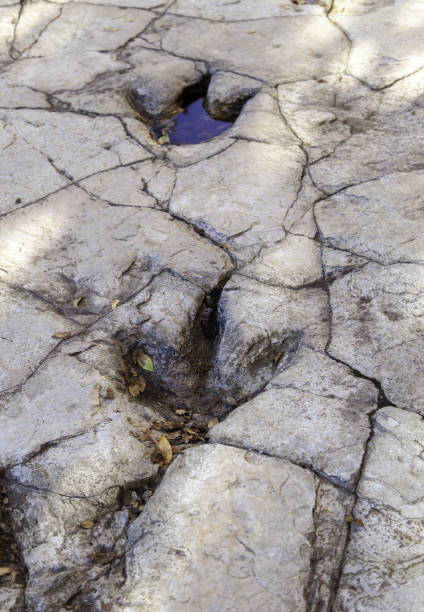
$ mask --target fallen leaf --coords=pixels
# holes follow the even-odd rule
[[[105,400],[106,399],[113,399],[115,398],[115,394],[112,388],[108,387],[106,390]]]
[[[108,563],[116,558],[117,556],[115,552],[108,552],[98,551],[100,552],[93,553],[88,556],[92,558],[92,559],[102,564],[104,564]]]
[[[60,339],[65,339],[71,336],[73,332],[69,331],[64,331],[62,332],[55,332],[52,337]]]
[[[151,358],[140,350],[136,350],[134,353],[135,360],[142,369],[152,372],[154,371],[153,363]]]
[[[274,358],[273,362],[275,366],[277,366],[283,354],[283,352],[278,352],[274,357]]]
[[[219,423],[219,420],[215,417],[209,421],[207,425],[207,429],[209,430]]]
[[[12,573],[13,569],[13,567],[0,567],[0,576],[2,576],[7,575]]]
[[[169,465],[172,459],[173,454],[172,452],[172,448],[170,444],[166,435],[164,434],[163,433],[157,445],[159,450],[163,458],[164,462],[165,465]]]
[[[205,438],[197,432],[190,428],[185,428],[185,431],[193,436],[198,439],[205,441]]]
[[[349,523],[352,523],[361,527],[365,527],[364,523],[359,519],[347,514],[345,517],[345,521]]]
[[[251,30],[247,32],[249,35],[256,33],[256,30]]]
[[[162,135],[162,136],[158,138],[158,143],[161,145],[168,144],[170,141],[169,136],[165,135]]]
[[[133,18],[129,17],[125,17],[125,21],[128,22],[133,22],[134,20]]]
[[[93,528],[95,524],[93,521],[89,520],[85,520],[80,523],[80,526],[85,529],[89,529]]]
[[[117,307],[120,302],[120,300],[118,299],[114,299],[113,301],[112,299],[111,305],[113,310],[117,308]]]
[[[136,397],[145,390],[146,386],[146,382],[143,377],[139,376],[137,379],[137,381],[129,385],[128,388],[130,395],[135,398]]]
[[[183,422],[166,421],[154,420],[152,423],[152,427],[157,430],[162,431],[173,431],[181,429]]]
[[[78,308],[80,304],[85,298],[85,296],[80,296],[73,300],[73,304],[74,308]]]
[[[118,31],[118,28],[114,27],[107,27],[109,28],[104,28],[104,31],[110,32],[114,32]]]

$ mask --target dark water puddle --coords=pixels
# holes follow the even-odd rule
[[[185,145],[192,144],[197,144],[203,142],[221,134],[229,128],[233,123],[229,121],[222,121],[213,119],[206,111],[203,104],[205,98],[203,97],[188,104],[180,113],[164,124],[160,126],[151,128],[155,136],[161,144]]]

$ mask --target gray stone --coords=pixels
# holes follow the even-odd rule
[[[146,606],[151,609],[206,610],[304,610],[310,560],[313,553],[311,538],[314,532],[312,514],[316,498],[316,481],[310,473],[284,461],[219,445],[206,445],[188,451],[174,463],[142,514],[129,528],[126,562],[126,583],[117,597],[116,609],[136,610]],[[334,558],[340,552],[328,528],[322,544]],[[340,521],[340,501],[335,496],[331,513],[335,515],[332,522]],[[270,528],[263,532],[262,524]],[[238,588],[242,579],[243,589]]]
[[[409,0],[400,3],[382,2],[378,0],[355,2],[348,0],[336,0],[331,11],[331,19],[337,23],[346,33],[352,43],[352,47],[347,68],[349,72],[359,79],[368,83],[374,88],[382,88],[422,67],[422,59],[416,50],[421,47],[424,41],[422,29],[418,26],[424,17],[422,3],[416,0]]]
[[[116,390],[116,383],[112,378],[101,375],[98,370],[64,354],[58,354],[49,359],[24,385],[21,394],[6,395],[2,398],[1,425],[4,432],[1,450],[1,463],[3,467],[17,464],[51,444],[55,445],[64,439],[81,435],[96,428],[102,423],[119,418],[119,413],[132,413],[131,403],[127,396],[121,392],[116,391],[114,399],[106,401],[103,397],[108,387]],[[115,410],[118,416],[114,416]]]
[[[5,474],[13,526],[20,552],[28,572],[25,594],[27,604],[37,611],[58,610],[91,579],[103,571],[103,563],[108,563],[123,554],[126,527],[129,519],[127,510],[121,510],[120,495],[125,488],[153,479],[158,469],[149,458],[152,450],[138,438],[155,415],[148,408],[130,401],[113,379],[104,377],[96,370],[71,357],[58,355],[42,368],[27,382],[21,395],[8,401],[2,423],[7,431],[2,448],[2,465],[15,464]],[[113,398],[107,398],[107,388],[113,389]],[[80,525],[89,520],[90,526]]]
[[[154,276],[166,268],[194,283],[206,291],[212,290],[232,267],[230,259],[225,252],[199,236],[189,227],[160,210],[111,205],[91,197],[76,187],[69,187],[37,204],[6,218],[2,224],[3,263],[0,273],[7,281],[36,292],[60,309],[85,322],[93,322],[97,314],[111,310],[113,300],[124,301],[144,288]],[[72,302],[83,295],[83,300],[77,309]],[[99,251],[98,236],[106,237]]]
[[[256,80],[230,73],[220,72],[218,71],[213,74],[209,85],[205,102],[205,106],[209,114],[214,118],[221,120],[230,119],[237,116],[242,104],[258,92],[260,88],[259,84]]]
[[[60,337],[55,339],[54,334],[63,332],[78,333],[81,328],[77,323],[52,310],[44,301],[22,291],[18,291],[4,285],[0,285],[0,391],[3,392],[18,385],[31,375],[36,368],[61,341]],[[28,338],[32,339],[29,343]]]
[[[294,16],[298,15],[301,16],[313,14],[322,15],[323,11],[322,6],[307,6],[300,4],[297,6],[289,0],[282,0],[278,4],[270,0],[264,0],[259,3],[254,0],[242,0],[239,2],[229,2],[226,0],[178,0],[172,7],[172,13],[184,16],[196,17],[200,19],[233,21],[251,19],[260,19],[278,17],[286,17],[288,13]]]
[[[126,75],[128,98],[132,105],[141,115],[158,122],[170,117],[180,110],[179,98],[185,88],[198,82],[203,78],[204,74],[194,62],[148,49],[135,49],[134,53],[127,52],[125,59],[134,67],[134,74]]]
[[[424,187],[424,172],[393,173],[376,180],[357,185],[318,203],[315,209],[317,222],[326,244],[384,264],[400,262],[409,262],[424,263],[424,220],[420,210],[419,199]]]
[[[189,19],[166,16],[151,26],[162,35],[162,48],[171,53],[198,61],[207,61],[213,69],[233,72],[273,84],[291,80],[310,78],[322,74],[336,74],[342,69],[348,50],[348,44],[341,31],[327,19],[321,7],[297,11],[294,6],[289,15],[285,14],[281,19],[247,20],[240,24],[236,22],[213,22],[206,20]],[[319,52],[320,49],[326,49],[324,53]],[[297,52],[300,47],[303,53]]]
[[[224,288],[219,305],[219,313],[222,328],[216,358],[216,372],[223,389],[232,396],[243,399],[262,389],[267,382],[291,359],[301,343],[324,350],[328,337],[328,306],[326,292],[320,288],[291,289],[271,286],[248,279],[240,275],[234,275]],[[280,357],[276,366],[276,356]]]
[[[423,255],[422,230],[424,75],[421,59],[423,7],[418,0],[299,1],[285,0],[117,0],[0,2],[0,148],[2,152],[0,228],[1,458],[13,522],[11,530],[29,579],[23,588],[24,567],[1,579],[0,607],[15,611],[60,612],[69,604],[80,610],[276,610],[321,612],[325,610],[416,610],[423,608],[421,454],[423,363]],[[160,145],[150,126],[180,111],[182,90],[203,80],[206,107],[214,118],[236,120],[222,135],[192,146]],[[173,440],[214,440],[176,456],[158,490],[159,470],[152,461],[157,418]],[[143,395],[131,397],[128,388],[135,347],[152,357],[154,372],[142,372],[148,384]],[[398,405],[377,410],[374,434],[369,429],[375,409],[390,402]],[[176,416],[184,430],[172,432]]]
[[[335,606],[336,610],[366,609],[371,611],[396,610],[420,610],[424,604],[423,594],[424,574],[422,479],[422,454],[424,435],[422,420],[419,416],[388,406],[378,412],[375,419],[375,434],[370,446],[359,488],[360,501],[355,507],[355,516],[362,524],[352,526],[352,531]]]
[[[204,231],[216,241],[224,243],[243,260],[251,259],[263,244],[270,245],[280,240],[284,235],[281,227],[285,212],[295,198],[302,171],[303,154],[297,146],[282,148],[278,146],[252,142],[239,142],[221,153],[188,168],[179,169],[176,183],[170,203],[170,212],[191,222]]]
[[[281,241],[270,247],[261,249],[260,253],[252,263],[246,265],[241,268],[242,273],[262,282],[276,286],[283,286],[295,288],[318,282],[322,278],[321,247],[319,243],[307,237],[290,234],[286,235]]]
[[[233,411],[225,421],[215,426],[208,434],[212,441],[263,451],[270,455],[282,457],[312,468],[335,482],[351,489],[355,487],[370,431],[368,415],[377,407],[377,391],[371,382],[356,378],[346,367],[330,359],[324,354],[304,348],[288,366],[275,376],[265,390],[250,401]]]
[[[331,341],[329,347],[330,354],[348,364],[365,375],[379,380],[388,399],[399,406],[423,412],[422,386],[423,382],[423,329],[420,321],[424,311],[423,292],[424,279],[422,266],[413,264],[394,264],[386,267],[376,263],[370,263],[337,279],[330,286],[331,322]]]
[[[15,5],[11,6],[4,5],[2,4],[0,8],[0,62],[7,62],[11,60],[9,53],[11,45],[13,41],[14,28],[19,12],[19,7]]]

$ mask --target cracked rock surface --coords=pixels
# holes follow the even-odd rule
[[[424,128],[423,4],[418,0],[340,0],[315,2],[228,0],[0,0],[0,189],[0,608],[12,612],[135,611],[408,612],[424,609],[423,489],[424,343]],[[188,92],[201,90],[210,116],[233,124],[217,137],[195,145],[162,145],[150,130],[180,112]],[[153,371],[146,370],[146,355],[152,359]]]

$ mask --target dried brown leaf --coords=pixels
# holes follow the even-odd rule
[[[112,299],[111,305],[113,310],[116,309],[120,302],[120,300],[118,299],[114,299],[113,301]]]
[[[92,559],[99,563],[104,564],[108,563],[113,560],[117,557],[117,555],[114,551],[108,552],[99,551],[89,555]]]
[[[12,573],[13,569],[13,567],[3,566],[4,567],[0,567],[0,576],[2,576],[7,575]]]
[[[172,448],[166,435],[164,434],[163,433],[157,445],[159,450],[163,458],[164,464],[168,466],[171,461],[173,455]]]
[[[207,425],[207,429],[209,430],[219,423],[219,420],[215,417],[209,421]]]
[[[351,523],[357,525],[361,527],[365,527],[365,526],[362,520],[359,519],[354,517],[351,515],[347,514],[345,517],[345,521],[349,523]]]
[[[80,296],[73,300],[73,304],[74,308],[79,308],[79,306],[81,303],[85,298],[85,296]]]
[[[80,526],[85,529],[90,529],[94,527],[95,523],[91,520],[85,520],[80,523]]]
[[[146,382],[142,376],[138,376],[137,380],[133,383],[128,386],[128,390],[131,396],[135,398],[137,397],[145,390],[146,386]]]
[[[283,355],[283,352],[278,352],[274,357],[274,358],[273,362],[275,366],[277,366]]]
[[[152,427],[156,430],[169,432],[181,429],[183,423],[178,423],[171,421],[166,421],[154,420],[152,423]]]
[[[65,339],[71,336],[73,332],[69,331],[58,331],[60,332],[55,332],[52,337],[60,339]]]
[[[205,441],[205,440],[204,436],[203,436],[194,430],[190,428],[185,428],[185,431],[192,436],[200,440]]]
[[[112,388],[108,387],[107,387],[105,396],[105,399],[113,399],[115,398],[115,394]]]

